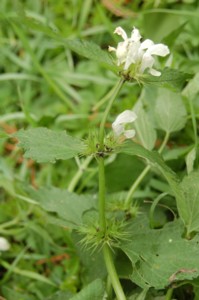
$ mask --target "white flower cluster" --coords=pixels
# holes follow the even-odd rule
[[[141,36],[139,30],[135,28],[132,31],[130,39],[125,32],[122,27],[117,27],[114,32],[122,37],[124,41],[119,43],[116,48],[109,46],[109,51],[116,51],[117,63],[119,65],[123,65],[123,70],[130,70],[136,76],[143,74],[146,69],[151,75],[156,76],[160,76],[161,72],[158,71],[153,68],[155,61],[153,55],[161,56],[163,57],[169,54],[170,52],[167,46],[163,44],[154,44],[153,40],[147,39],[142,42],[140,41],[142,37]]]
[[[167,46],[163,44],[154,44],[153,40],[147,39],[142,42],[140,41],[142,37],[141,36],[139,30],[135,28],[132,31],[130,39],[125,32],[122,27],[117,27],[114,32],[122,37],[124,41],[119,43],[116,48],[109,46],[109,51],[113,51],[116,53],[117,61],[118,66],[122,65],[124,71],[127,71],[130,76],[135,79],[142,75],[147,70],[151,75],[156,76],[160,76],[162,73],[154,69],[153,66],[155,62],[154,55],[161,56],[163,57],[169,54],[170,52]],[[126,138],[133,138],[135,135],[135,129],[129,129],[129,124],[133,123],[136,120],[137,116],[132,110],[126,110],[118,115],[112,126],[114,134],[118,137],[122,135]]]

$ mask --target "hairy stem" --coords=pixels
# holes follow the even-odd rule
[[[101,229],[104,233],[106,230],[106,224],[105,207],[105,172],[104,163],[104,159],[103,157],[99,157],[98,159],[99,173],[99,219],[100,231]]]
[[[99,169],[99,200],[98,204],[99,214],[99,221],[100,229],[105,235],[106,233],[106,228],[105,197],[105,176],[104,157],[103,153],[104,149],[104,129],[106,122],[107,118],[113,103],[121,88],[124,82],[124,79],[120,79],[117,83],[115,87],[112,91],[109,102],[105,111],[100,125],[99,136],[99,147],[100,155],[97,157]],[[118,298],[118,300],[126,300],[124,293],[117,274],[113,261],[112,255],[108,246],[108,245],[105,244],[103,248],[103,253],[106,266],[108,273],[110,277],[111,283]]]
[[[105,205],[105,180],[104,159],[103,155],[104,145],[104,129],[107,118],[113,103],[122,86],[124,82],[124,79],[120,79],[113,90],[112,97],[111,95],[110,100],[104,113],[103,118],[100,125],[99,139],[100,149],[98,150],[102,151],[102,156],[98,156],[99,176],[99,222],[101,230],[106,231],[106,226]]]
[[[116,296],[118,300],[126,300],[126,298],[124,293],[120,282],[115,268],[113,260],[111,251],[108,245],[106,243],[103,248],[103,250],[104,258],[107,270],[110,277],[111,282],[115,292]]]

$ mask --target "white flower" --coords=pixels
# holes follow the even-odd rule
[[[5,251],[9,250],[10,246],[9,242],[7,241],[8,240],[3,237],[0,237],[0,251]]]
[[[109,45],[109,51],[116,51],[117,62],[118,66],[123,65],[124,70],[133,69],[134,75],[138,75],[143,74],[146,69],[149,73],[154,76],[159,76],[162,74],[153,68],[155,61],[153,55],[161,56],[163,57],[169,54],[170,52],[167,46],[163,44],[154,44],[153,40],[148,39],[140,43],[141,37],[139,30],[135,28],[132,31],[131,36],[129,39],[126,33],[121,27],[117,27],[114,32],[122,37],[124,41],[117,44],[117,48],[111,47]],[[132,68],[132,64],[133,66],[135,68]]]
[[[112,127],[115,135],[118,136],[123,135],[127,138],[133,138],[135,135],[135,130],[133,129],[126,129],[126,125],[130,123],[133,123],[137,118],[137,116],[133,111],[129,110],[125,110],[125,111],[118,115],[116,119],[112,124]]]

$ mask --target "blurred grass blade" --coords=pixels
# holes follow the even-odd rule
[[[1,262],[1,263],[3,267],[9,270],[11,269],[13,273],[15,273],[19,275],[27,277],[38,281],[43,282],[50,285],[55,286],[57,285],[53,283],[53,282],[42,275],[39,274],[32,271],[27,270],[23,270],[19,268],[15,267],[13,267],[8,263],[4,261]]]
[[[46,72],[38,60],[29,44],[29,43],[25,35],[21,29],[16,24],[12,23],[11,23],[14,30],[20,39],[23,44],[23,45],[26,50],[30,55],[35,66],[40,73],[53,90],[65,104],[67,104],[68,107],[74,111],[76,110],[76,106],[71,102],[57,85]]]

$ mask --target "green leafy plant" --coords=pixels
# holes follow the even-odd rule
[[[9,50],[3,46],[5,74],[0,79],[27,80],[27,85],[17,84],[17,96],[20,101],[21,111],[13,112],[14,103],[10,100],[6,114],[0,118],[2,124],[0,172],[0,185],[3,189],[0,232],[2,236],[1,263],[3,276],[0,282],[2,295],[8,299],[59,299],[134,300],[167,299],[198,299],[199,262],[197,256],[199,240],[198,195],[198,136],[197,129],[198,107],[197,73],[184,57],[189,51],[191,40],[187,42],[184,52],[180,53],[173,39],[182,39],[185,46],[186,35],[181,34],[188,24],[184,18],[187,12],[182,10],[183,19],[162,38],[165,44],[168,40],[169,47],[161,42],[158,35],[153,37],[157,43],[147,38],[143,40],[140,31],[127,20],[120,20],[123,27],[132,29],[131,36],[115,21],[117,38],[112,34],[113,29],[106,12],[106,4],[94,3],[97,13],[92,10],[92,1],[77,1],[69,6],[74,9],[70,27],[65,27],[59,17],[55,19],[55,23],[46,25],[48,18],[17,5],[17,14],[8,15],[9,4],[4,4],[1,20],[3,28],[12,42]],[[163,34],[171,20],[166,7],[158,10],[158,1],[127,3],[125,8],[111,0],[110,11],[123,7],[121,12],[127,14],[129,6],[137,14],[141,6],[141,14],[152,14],[152,21],[164,14],[160,28]],[[146,26],[140,17],[139,21],[143,33],[151,35],[153,26]],[[62,15],[64,0],[50,6]],[[11,72],[6,71],[8,60],[15,63]],[[7,88],[1,93],[11,95],[14,90]],[[99,19],[104,21],[106,25],[95,25]],[[171,15],[178,13],[172,4]],[[190,22],[188,33],[195,28]],[[93,35],[92,42],[87,39],[87,35]],[[86,28],[90,21],[94,27]],[[11,122],[12,131],[8,127],[7,122]],[[189,4],[179,4],[182,9]],[[97,32],[102,34],[98,41]],[[53,12],[47,9],[46,14]],[[108,33],[113,37],[108,39]],[[192,44],[199,43],[197,39]],[[17,124],[17,130],[12,123]]]

